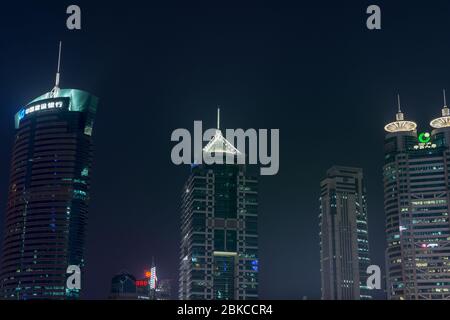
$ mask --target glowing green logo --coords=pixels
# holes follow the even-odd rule
[[[418,141],[421,143],[426,143],[430,142],[431,139],[430,134],[431,133],[425,132],[424,133],[420,133],[418,137]]]

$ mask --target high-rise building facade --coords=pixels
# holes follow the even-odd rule
[[[415,122],[405,120],[399,104],[399,108],[395,121],[385,126],[386,134],[384,146],[385,150],[385,161],[383,170],[387,247],[386,251],[387,279],[387,291],[389,299],[419,300],[424,299],[450,299],[450,241],[449,208],[450,132],[450,111],[445,105],[441,117],[431,121],[432,132],[417,133]]]
[[[67,271],[68,265],[77,265],[83,270],[84,264],[85,230],[88,212],[92,151],[92,131],[98,99],[87,92],[73,89],[59,89],[59,71],[56,85],[53,90],[35,99],[19,110],[15,116],[15,137],[11,164],[9,193],[4,224],[4,237],[0,276],[0,297],[7,299],[67,299],[78,298],[80,289],[66,289]]]
[[[327,300],[350,300],[371,299],[370,289],[366,287],[367,277],[367,268],[370,264],[368,233],[368,225],[366,200],[362,169],[350,167],[334,166],[327,171],[326,178],[321,181],[320,212],[320,240],[322,299]]]
[[[258,209],[258,181],[254,176],[248,175],[244,165],[230,164],[214,164],[210,165],[193,165],[188,179],[182,193],[181,245],[180,259],[179,298],[185,300],[241,300],[258,298],[258,235],[257,231]],[[214,137],[203,150],[203,154],[228,155],[236,156],[240,152],[223,137],[221,132],[218,128]]]

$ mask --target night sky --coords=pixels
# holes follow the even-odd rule
[[[319,220],[319,183],[331,165],[359,166],[364,169],[368,194],[369,232],[373,262],[384,268],[384,221],[382,179],[384,124],[394,119],[396,108],[395,95],[400,92],[406,117],[418,122],[420,130],[428,130],[429,121],[440,114],[443,87],[450,90],[450,1],[433,1],[414,4],[409,1],[361,1],[257,2],[244,6],[228,1],[195,1],[154,3],[133,1],[76,1],[82,11],[82,31],[69,31],[66,27],[66,8],[73,2],[57,1],[27,1],[1,2],[0,11],[0,233],[3,229],[14,128],[13,115],[23,105],[52,88],[54,84],[58,41],[63,40],[61,87],[86,90],[101,98],[94,133],[95,148],[88,230],[84,298],[107,298],[112,275],[124,270],[140,276],[155,256],[160,278],[172,278],[177,286],[179,251],[180,196],[183,184],[189,174],[189,166],[174,166],[170,159],[172,131],[177,128],[193,129],[193,120],[204,120],[204,127],[215,127],[216,105],[221,105],[222,128],[280,128],[280,170],[277,176],[263,176],[260,180],[260,298],[272,299],[320,299]],[[366,7],[377,3],[382,9],[382,31],[369,31],[366,27]]]

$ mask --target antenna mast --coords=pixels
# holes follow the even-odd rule
[[[63,42],[59,41],[59,45],[58,58],[57,70],[55,82],[55,86],[52,90],[50,95],[55,96],[59,90],[60,78],[60,71],[61,59],[62,43]]]
[[[447,107],[446,98],[446,91],[447,90],[443,89],[443,93],[444,103],[444,107]]]
[[[57,69],[55,85],[56,88],[59,88],[60,76],[60,71],[61,55],[62,43],[60,40],[59,45],[58,62]]]
[[[220,106],[218,106],[217,111],[217,130],[220,130]]]

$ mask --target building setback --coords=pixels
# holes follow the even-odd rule
[[[367,275],[366,270],[370,264],[368,234],[367,211],[362,169],[349,167],[334,166],[327,171],[326,178],[321,181],[320,212],[320,240],[322,299],[327,300],[348,300],[371,299],[370,291],[366,286]]]
[[[183,189],[182,196],[181,242],[180,261],[179,298],[183,300],[233,300],[258,299],[258,235],[257,231],[258,203],[257,179],[247,174],[244,166],[235,164],[213,164],[211,165],[193,165],[188,179]],[[203,150],[203,154],[228,155],[236,156],[239,152],[222,135],[221,131],[217,129],[216,134],[211,141]]]
[[[442,110],[442,117],[433,120],[430,124],[433,128],[432,132],[417,133],[415,123],[404,119],[399,102],[399,109],[395,121],[385,126],[386,134],[384,146],[385,152],[385,161],[383,169],[384,195],[384,203],[386,218],[386,227],[387,247],[386,251],[387,281],[388,299],[398,299],[415,300],[450,299],[450,257],[449,190],[450,183],[449,178],[450,154],[449,150],[450,132],[450,112],[446,105]]]

